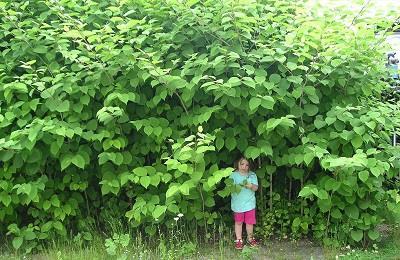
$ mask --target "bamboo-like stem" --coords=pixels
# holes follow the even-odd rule
[[[303,202],[304,200],[302,197],[301,202],[301,216],[303,216],[304,210]],[[301,181],[300,191],[303,187],[304,183],[303,184],[304,181],[302,176]]]
[[[273,207],[272,203],[272,199],[273,193],[272,195],[273,189],[273,180],[272,171],[270,174],[270,185],[269,194],[270,192],[269,207],[270,211],[272,212]]]
[[[262,216],[264,216],[265,209],[264,205],[265,203],[263,193],[263,188],[262,183],[260,180],[261,185],[259,185],[260,194],[261,204],[261,210],[260,208]],[[261,159],[262,158],[258,157],[258,167],[260,170],[261,166]]]

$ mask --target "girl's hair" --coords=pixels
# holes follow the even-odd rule
[[[239,159],[234,162],[234,166],[235,170],[239,170],[239,165],[242,160],[246,160],[249,164],[249,171],[251,167],[251,165],[249,159],[245,158],[247,157],[242,156],[240,157],[239,158]]]

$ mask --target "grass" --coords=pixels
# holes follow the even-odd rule
[[[54,240],[49,244],[45,245],[45,249],[37,253],[25,255],[20,252],[13,252],[9,244],[4,245],[0,254],[0,260],[25,259],[39,260],[100,259],[114,259],[118,260],[131,259],[158,259],[162,260],[177,259],[292,259],[394,259],[400,259],[400,230],[398,226],[391,236],[367,251],[359,249],[348,249],[323,248],[307,240],[302,240],[294,242],[286,241],[267,241],[260,247],[256,249],[245,247],[243,251],[238,251],[233,248],[232,231],[227,227],[214,227],[214,231],[197,237],[195,232],[190,232],[190,225],[178,227],[178,225],[167,233],[158,233],[150,237],[144,237],[135,230],[125,230],[120,226],[113,227],[113,236],[108,236],[98,233],[93,236],[93,240],[88,242],[76,237],[68,241],[64,240],[60,241]]]
[[[345,259],[376,260],[400,260],[400,229],[398,225],[397,225],[393,232],[391,236],[380,243],[373,245],[371,249],[367,250],[362,250],[358,249],[348,250],[345,254],[341,254],[341,259]]]

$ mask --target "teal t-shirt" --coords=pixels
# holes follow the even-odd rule
[[[243,187],[242,187],[239,193],[231,193],[231,207],[232,211],[237,212],[245,212],[256,208],[256,202],[255,193],[253,190]],[[254,172],[250,172],[245,176],[241,175],[237,170],[230,175],[231,180],[233,178],[234,184],[243,185],[247,182],[247,183],[251,183],[258,186],[258,182],[256,174]]]

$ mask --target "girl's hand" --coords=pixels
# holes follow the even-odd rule
[[[246,185],[245,183],[245,187],[249,189],[252,189],[253,185],[251,183],[247,183]]]

